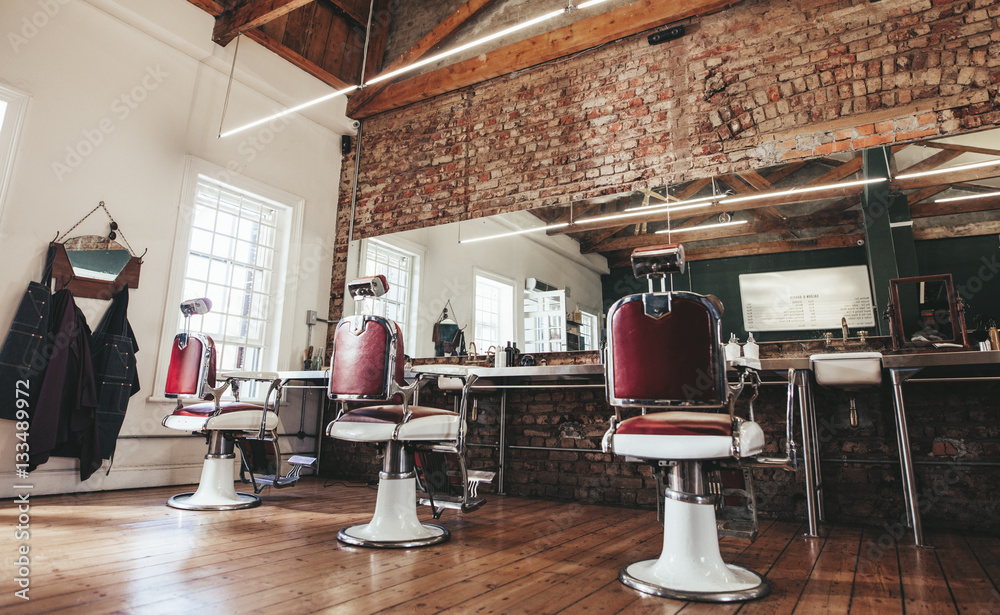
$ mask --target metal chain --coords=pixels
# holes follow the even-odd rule
[[[124,242],[131,256],[135,257],[135,254],[129,243],[125,237],[120,227],[111,215],[106,206],[104,201],[100,201],[98,205],[82,218],[66,232],[56,238],[56,242],[60,242],[63,240],[81,224],[94,213],[99,209],[103,209],[111,222],[115,224],[118,228],[114,229]]]

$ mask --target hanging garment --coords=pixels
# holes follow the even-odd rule
[[[101,459],[111,459],[115,450],[117,439],[126,414],[129,398],[140,390],[135,354],[138,350],[137,340],[127,319],[128,289],[126,285],[114,295],[110,306],[90,338],[91,356],[95,374],[98,403],[96,419],[100,446],[99,453]]]
[[[30,421],[36,407],[44,373],[50,356],[45,343],[49,326],[51,294],[48,286],[55,249],[50,247],[44,272],[40,282],[30,282],[22,298],[8,334],[0,351],[0,419],[24,420],[24,412],[18,417],[18,410],[25,410]]]
[[[28,438],[30,453],[29,472],[46,462],[50,456],[79,457],[81,480],[85,480],[101,466],[96,420],[97,398],[93,367],[89,343],[90,331],[83,314],[77,307],[69,290],[63,289],[52,295],[49,335],[51,353],[30,427]]]

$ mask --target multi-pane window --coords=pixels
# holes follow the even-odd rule
[[[278,260],[277,251],[283,249],[279,225],[283,206],[199,174],[193,208],[183,287],[183,298],[208,297],[212,302],[212,310],[202,318],[192,318],[192,329],[211,335],[216,343],[219,369],[259,371],[266,368],[265,357],[269,341],[271,310],[276,288],[275,264]]]
[[[381,297],[365,300],[357,312],[382,316],[397,323],[404,335],[404,349],[410,347],[413,340],[408,339],[410,330],[412,295],[416,255],[375,239],[370,239],[365,242],[364,262],[363,268],[364,276],[384,275],[388,282],[388,292]]]
[[[477,274],[475,278],[475,316],[474,339],[478,352],[485,352],[491,346],[498,347],[505,346],[507,341],[515,341],[513,335],[513,285],[499,280],[495,278]]]
[[[581,345],[580,350],[593,350],[598,349],[598,337],[599,327],[598,316],[584,311],[585,312],[581,312],[582,318],[580,325],[580,335]]]
[[[13,166],[13,159],[16,148],[16,144],[27,106],[28,95],[0,84],[0,215],[2,213],[5,194]]]

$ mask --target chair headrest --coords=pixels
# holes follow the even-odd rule
[[[631,261],[634,274],[636,278],[647,277],[662,277],[666,275],[676,273],[683,274],[686,264],[683,246],[679,244],[667,244],[657,246],[638,248],[631,253]]]
[[[203,315],[208,313],[212,307],[212,303],[210,299],[206,298],[197,298],[186,300],[181,302],[180,307],[182,314],[186,317],[193,315]]]
[[[348,283],[348,289],[352,297],[357,300],[369,297],[378,297],[383,295],[387,292],[389,285],[384,275],[375,275],[377,276],[364,277],[356,279]]]

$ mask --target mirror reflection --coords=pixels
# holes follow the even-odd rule
[[[745,307],[738,280],[741,274],[862,266],[868,268],[872,258],[896,260],[910,275],[953,274],[956,291],[975,320],[999,317],[1000,284],[988,284],[979,270],[1000,258],[995,237],[1000,231],[1000,150],[993,146],[999,131],[985,131],[878,149],[866,159],[863,152],[841,152],[760,169],[686,181],[649,190],[618,192],[611,187],[566,204],[406,231],[353,242],[346,276],[386,274],[393,289],[379,310],[402,325],[408,355],[423,357],[460,353],[463,340],[469,353],[513,343],[524,353],[599,349],[604,309],[620,297],[646,288],[631,276],[628,258],[635,248],[680,241],[685,245],[689,272],[674,280],[678,288],[719,296],[726,308],[723,318],[724,336],[734,333],[742,340],[752,331],[759,341],[821,339],[827,330],[751,331],[744,321]],[[884,278],[872,291],[880,298],[878,322],[872,327],[869,309],[864,322],[846,318],[851,331],[887,335],[888,323],[882,316],[888,284]],[[869,244],[869,227],[880,219],[890,221],[893,239],[876,248]],[[951,322],[939,323],[935,315],[936,333],[949,339],[961,338]],[[439,323],[452,324],[463,339],[441,339]],[[864,199],[881,199],[881,211],[864,211]],[[925,299],[939,294],[940,286],[924,285]],[[911,328],[922,321],[919,312],[907,315]],[[344,314],[353,313],[354,307],[347,298]]]
[[[87,278],[104,281],[114,281],[129,262],[131,255],[127,249],[114,241],[102,236],[89,235],[67,239],[64,244],[74,275],[79,278]]]

